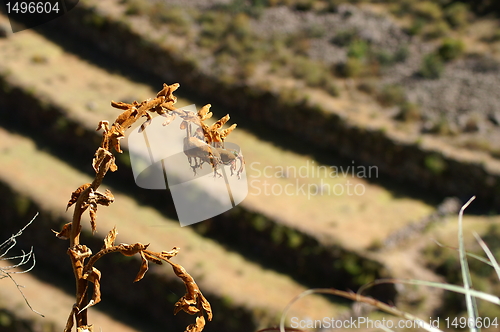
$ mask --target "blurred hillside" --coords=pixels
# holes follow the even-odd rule
[[[48,297],[57,297],[44,331],[61,330],[72,302],[73,283],[68,261],[62,264],[68,244],[55,238],[49,229],[59,229],[71,215],[63,212],[70,193],[92,175],[91,159],[101,137],[94,131],[99,120],[112,120],[119,114],[108,105],[110,100],[130,102],[153,97],[163,82],[181,84],[178,106],[211,104],[217,118],[229,113],[238,127],[230,138],[244,148],[247,170],[253,191],[239,207],[191,227],[179,228],[170,193],[139,189],[134,182],[127,153],[117,156],[119,169],[106,184],[116,195],[117,201],[100,212],[97,237],[86,234],[90,247],[99,248],[106,232],[117,224],[120,242],[150,241],[152,247],[179,245],[183,249],[177,258],[193,275],[214,307],[215,319],[205,331],[253,331],[275,325],[282,310],[291,298],[309,287],[327,287],[356,290],[362,285],[380,277],[418,278],[428,280],[458,282],[459,266],[453,251],[436,246],[431,237],[453,246],[456,240],[455,208],[446,208],[446,196],[478,195],[475,215],[466,216],[466,232],[478,231],[492,247],[499,229],[500,155],[499,73],[500,29],[494,1],[283,1],[81,0],[76,8],[59,19],[39,28],[2,36],[0,42],[0,176],[2,239],[19,229],[18,225],[40,210],[41,216],[22,240],[20,248],[35,246],[38,264],[34,272],[25,275],[37,308],[43,308]],[[103,330],[119,330],[117,321],[137,331],[182,330],[189,317],[171,314],[171,307],[183,290],[166,269],[153,269],[145,282],[130,285],[139,261],[111,258],[102,265],[105,302],[96,305],[96,320]],[[433,292],[388,286],[369,294],[424,316],[464,314],[460,299]],[[346,317],[354,314],[344,301],[316,296],[294,306],[294,315],[306,317]],[[34,319],[16,292],[0,289],[0,328]],[[296,176],[289,170],[312,167],[376,167],[377,176]],[[495,293],[497,289],[490,270],[478,268],[476,288]],[[308,187],[305,195],[263,194],[263,182],[273,188]],[[363,195],[331,194],[330,189],[350,183],[363,187]],[[498,316],[498,307],[480,307],[488,317]],[[8,26],[6,17],[0,15],[0,26]]]
[[[415,1],[344,1],[340,0],[322,1],[307,0],[287,1],[224,1],[157,1],[123,0],[124,14],[131,17],[148,17],[155,29],[178,37],[172,48],[186,55],[196,69],[224,83],[242,85],[255,81],[281,91],[290,86],[296,90],[303,90],[307,87],[325,91],[335,98],[357,97],[358,91],[368,95],[369,100],[379,105],[378,109],[369,111],[370,116],[397,121],[404,132],[438,135],[448,142],[464,148],[482,150],[495,156],[499,154],[500,95],[496,88],[500,82],[499,70],[500,28],[494,12],[500,7],[495,1]],[[300,92],[293,90],[291,98],[299,98]]]

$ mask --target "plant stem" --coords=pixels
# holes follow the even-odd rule
[[[86,208],[83,206],[83,202],[87,201],[91,190],[96,191],[101,184],[103,179],[109,168],[109,163],[112,157],[113,157],[111,153],[105,156],[101,161],[99,165],[99,170],[90,186],[83,191],[76,202],[72,222],[70,238],[70,247],[68,251],[71,260],[72,266],[76,281],[76,300],[77,306],[75,316],[77,327],[87,325],[87,309],[80,311],[80,308],[85,306],[86,295],[88,287],[88,281],[83,278],[83,271],[85,256],[75,258],[70,252],[71,249],[76,250],[80,245],[81,221],[82,215]]]

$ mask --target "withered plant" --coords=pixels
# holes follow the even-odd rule
[[[163,125],[168,125],[178,114],[183,120],[180,125],[180,129],[186,129],[186,138],[184,138],[183,146],[184,152],[195,175],[197,169],[202,167],[203,163],[207,163],[211,165],[214,170],[214,176],[223,176],[217,172],[219,165],[229,165],[232,176],[237,167],[237,160],[240,160],[240,167],[237,173],[239,179],[244,167],[244,160],[242,155],[237,151],[233,149],[226,149],[224,146],[224,141],[229,134],[238,126],[235,124],[226,129],[221,129],[230,118],[228,114],[223,117],[210,126],[205,123],[205,120],[210,119],[213,114],[210,110],[211,105],[207,104],[200,109],[197,114],[191,111],[177,110],[170,113],[172,114],[163,114],[167,119]],[[192,124],[199,127],[192,133]]]
[[[16,261],[18,262],[8,266],[0,266],[0,279],[9,278],[15,285],[21,294],[26,303],[31,310],[43,317],[43,315],[32,308],[21,289],[22,286],[14,279],[13,275],[28,272],[32,270],[36,263],[33,246],[28,253],[21,249],[22,254],[13,256],[9,256],[10,250],[14,248],[17,243],[16,238],[20,236],[23,232],[34,220],[38,216],[38,212],[28,224],[27,224],[15,234],[11,235],[7,240],[0,244],[0,261]],[[27,269],[20,271],[16,269],[28,264],[32,265],[27,268]]]
[[[117,253],[127,256],[139,255],[142,262],[134,282],[141,280],[147,271],[149,262],[157,264],[167,263],[171,265],[176,276],[182,280],[185,285],[186,293],[174,306],[174,314],[183,311],[192,315],[197,315],[195,323],[186,327],[186,332],[201,332],[205,325],[205,313],[208,320],[212,320],[212,313],[210,304],[205,298],[193,278],[182,266],[170,260],[179,253],[179,248],[175,247],[169,251],[151,251],[148,244],[137,243],[131,244],[114,244],[118,233],[116,227],[109,231],[100,250],[95,254],[86,246],[80,243],[81,225],[82,215],[88,208],[92,233],[95,233],[97,226],[96,221],[98,205],[108,206],[114,202],[114,195],[108,190],[102,192],[98,190],[107,172],[117,170],[112,149],[121,154],[120,141],[125,135],[125,131],[144,116],[146,120],[140,128],[144,129],[151,121],[153,112],[167,118],[164,125],[170,123],[176,115],[182,116],[186,122],[187,113],[174,107],[177,98],[172,93],[179,87],[178,83],[170,85],[164,84],[163,88],[154,99],[149,99],[140,103],[135,100],[132,104],[121,102],[111,102],[112,106],[123,111],[111,125],[106,121],[100,121],[97,130],[103,130],[102,143],[95,153],[92,164],[96,174],[94,180],[90,183],[84,184],[73,192],[67,206],[75,205],[72,222],[65,224],[59,232],[54,231],[57,237],[69,241],[68,251],[76,281],[76,301],[71,310],[64,331],[70,332],[76,324],[76,332],[93,331],[92,325],[87,320],[87,310],[101,301],[101,292],[100,288],[101,272],[95,267],[95,263],[106,254]],[[204,142],[218,142],[222,143],[225,136],[235,128],[234,124],[230,129],[220,130],[223,122],[215,125],[203,127],[203,137],[208,137]],[[210,105],[206,105],[198,114],[199,119],[203,121],[211,116],[208,112]],[[212,166],[216,167],[215,153],[211,149],[206,153],[210,158]],[[203,154],[195,157],[203,160]]]

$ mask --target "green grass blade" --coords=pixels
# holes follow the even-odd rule
[[[406,320],[410,320],[418,323],[420,328],[424,329],[430,332],[442,332],[441,330],[433,326],[421,319],[406,312],[400,310],[393,306],[388,305],[375,299],[363,296],[358,293],[348,292],[339,290],[332,288],[324,288],[322,289],[310,289],[303,292],[290,301],[285,308],[281,316],[279,330],[281,332],[286,332],[285,323],[287,313],[293,304],[302,298],[308,295],[317,293],[324,294],[330,294],[343,297],[355,301],[366,303],[388,313]],[[386,327],[385,331],[391,331]]]
[[[458,293],[465,294],[469,294],[474,297],[490,302],[497,305],[500,305],[500,298],[496,296],[483,292],[472,289],[467,290],[462,286],[455,285],[443,283],[434,282],[418,280],[392,279],[379,279],[364,287],[365,290],[368,286],[372,286],[385,283],[397,283],[419,285],[433,287],[451,291]]]
[[[497,261],[491,251],[486,244],[475,231],[473,234],[481,247],[488,257],[490,263],[488,264],[492,265],[496,272],[499,279],[500,281],[500,266],[499,266]]]
[[[459,251],[459,255],[462,275],[464,286],[467,310],[469,319],[476,321],[477,316],[478,318],[477,304],[475,299],[469,291],[471,290],[472,284],[470,272],[467,261],[467,257],[466,252],[464,247],[463,232],[463,212],[470,204],[475,198],[474,195],[468,202],[464,204],[460,210],[458,220],[459,224],[458,231]],[[470,329],[471,332],[478,331],[478,329],[472,326]]]
[[[474,254],[475,253],[466,252],[467,256],[475,259],[493,267],[493,264],[487,259],[481,256]],[[458,251],[458,248],[446,245],[443,244],[436,240],[433,240],[438,246],[444,248]]]

